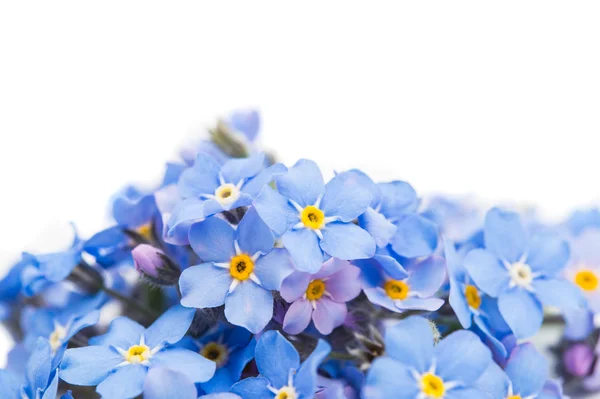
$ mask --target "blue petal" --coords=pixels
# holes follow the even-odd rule
[[[345,172],[337,175],[327,183],[320,207],[327,217],[336,216],[343,222],[351,222],[363,213],[367,208],[371,202],[372,196],[368,190],[361,185],[360,179],[355,173],[349,172]]]
[[[439,375],[446,381],[460,381],[468,386],[477,380],[488,366],[492,360],[490,351],[483,344],[477,336],[473,332],[463,330],[452,333],[441,341],[435,348],[435,358],[437,362]]]
[[[254,155],[248,158],[242,158],[229,160],[222,168],[221,171],[223,177],[226,183],[238,184],[242,180],[255,176],[259,173],[263,166],[265,157],[264,153],[259,153],[261,154]]]
[[[394,279],[401,280],[408,277],[408,273],[402,265],[394,258],[387,255],[383,255],[377,254],[373,256],[372,260],[375,261],[377,265],[381,267],[387,275]]]
[[[204,264],[193,266],[183,271],[179,281],[179,285],[182,297],[181,304],[186,307],[192,307],[200,309],[221,306],[225,301],[225,297],[233,280],[228,269],[215,267],[212,263],[204,263]]]
[[[331,346],[323,340],[319,339],[316,347],[308,358],[301,365],[294,379],[294,384],[297,391],[301,397],[310,398],[314,397],[314,395],[317,389],[317,371],[320,365],[329,354],[331,351]]]
[[[124,226],[128,228],[133,228],[141,226],[151,221],[157,212],[157,208],[154,196],[152,195],[146,195],[144,196],[135,198],[131,198],[126,196],[118,196],[113,203],[113,217],[120,226]]]
[[[0,369],[0,395],[2,398],[13,399],[19,399],[19,392],[21,385],[21,381],[14,375],[6,370]]]
[[[262,219],[273,231],[279,235],[284,234],[290,227],[299,222],[299,218],[298,211],[290,204],[288,200],[269,186],[265,186],[261,191],[254,201],[253,205]]]
[[[186,226],[189,227],[193,223],[201,221],[206,218],[205,207],[206,200],[194,198],[188,198],[177,202],[171,212],[167,222],[167,233],[169,236],[173,236],[180,230],[184,230]]]
[[[434,251],[437,245],[438,239],[437,227],[435,223],[421,216],[415,214],[406,216],[396,223],[397,230],[390,243],[395,252],[404,257],[412,258],[431,255]]]
[[[409,297],[404,300],[400,301],[395,301],[395,305],[397,309],[404,310],[417,310],[436,311],[442,307],[444,303],[444,300],[440,298],[429,298]]]
[[[320,269],[323,263],[323,253],[319,245],[319,241],[314,231],[307,229],[298,229],[296,230],[290,230],[284,234],[282,240],[285,247],[289,252],[293,260],[297,270],[312,273],[314,273]]]
[[[293,264],[290,256],[287,250],[280,248],[275,248],[266,255],[259,257],[256,262],[254,272],[261,282],[261,286],[269,290],[280,290],[283,280],[293,272]]]
[[[151,362],[152,366],[165,367],[169,369],[183,374],[193,382],[206,382],[215,374],[216,364],[212,361],[207,359],[196,352],[190,350],[179,348],[173,348],[160,351],[152,357]]]
[[[485,370],[482,375],[474,385],[481,391],[485,398],[492,399],[507,399],[510,382],[507,375],[504,372],[496,363],[490,362],[489,366]]]
[[[498,304],[500,312],[507,323],[510,327],[514,334],[519,339],[523,339],[528,338],[536,334],[539,330],[542,324],[543,318],[543,309],[541,304],[532,294],[521,288],[514,288],[501,294],[498,299]]]
[[[395,312],[400,313],[400,310],[396,307],[396,303],[388,296],[378,287],[364,287],[363,290],[369,301],[374,304]]]
[[[37,389],[46,389],[51,371],[51,349],[47,340],[40,337],[37,341],[34,349],[27,362],[26,373],[25,378],[26,376],[27,383],[34,393]]]
[[[107,332],[102,335],[90,338],[89,343],[92,345],[100,345],[107,346],[112,345],[121,348],[127,348],[133,345],[138,344],[141,337],[145,330],[143,326],[125,316],[121,316],[114,319],[111,323]]]
[[[175,305],[168,310],[161,316],[148,328],[144,334],[146,343],[151,348],[168,344],[173,344],[181,340],[188,330],[191,324],[195,314],[195,309],[186,308],[180,305]]]
[[[198,398],[199,399],[240,399],[240,396],[237,395],[232,393],[212,393],[214,394],[203,395]],[[252,396],[252,398],[260,398],[261,396],[259,395],[257,396]]]
[[[64,358],[61,364],[59,375],[62,380],[75,385],[93,386],[98,384],[104,380],[123,360],[123,356],[106,346],[90,346],[86,347],[69,349],[65,352]]]
[[[545,358],[538,352],[532,344],[522,344],[513,350],[507,363],[505,370],[513,385],[513,391],[515,395],[519,395],[523,397],[527,397],[531,395],[535,395],[539,393],[548,377],[548,364]]]
[[[432,360],[433,352],[433,334],[432,329],[428,321],[424,318],[417,316],[411,316],[386,329],[384,336],[386,354],[394,359],[398,360],[422,373],[429,369]]]
[[[83,315],[85,316],[75,318],[70,325],[66,336],[64,341],[68,341],[71,338],[81,330],[87,327],[94,325],[98,322],[100,315],[100,311],[95,310]]]
[[[509,280],[510,279],[507,271],[497,258],[488,251],[481,249],[476,249],[469,252],[466,256],[463,263],[474,281],[479,288],[492,297],[497,297],[504,290],[508,288]]]
[[[221,168],[215,160],[209,156],[203,153],[199,153],[192,167],[182,172],[178,184],[178,189],[180,194],[183,198],[198,197],[203,194],[214,194],[216,190],[220,185],[218,176]]]
[[[333,257],[345,260],[366,259],[372,258],[376,250],[376,245],[371,235],[361,228],[351,223],[346,223],[334,222],[326,225],[322,232],[323,238],[321,241],[321,247],[325,252]]]
[[[233,324],[244,327],[255,334],[263,330],[271,319],[273,314],[273,298],[271,292],[255,284],[253,281],[248,280],[239,284],[232,293],[228,294],[225,300],[225,315],[228,321]]]
[[[387,183],[381,183],[377,185],[381,192],[380,211],[389,218],[397,218],[408,213],[416,212],[419,202],[416,192],[410,184],[402,181],[394,181]]]
[[[254,378],[247,378],[233,385],[231,389],[231,392],[238,395],[243,399],[273,399],[273,393],[266,387],[269,385],[269,381],[265,378],[261,377]]]
[[[391,398],[404,399],[412,399],[417,398],[420,390],[410,369],[400,362],[387,357],[380,357],[375,360],[368,372],[361,397],[365,399],[387,399]]]
[[[224,392],[228,391],[233,384],[239,380],[239,378],[235,379],[232,376],[230,371],[226,368],[218,368],[215,373],[213,377],[208,381],[200,385],[203,391],[207,393],[220,392]]]
[[[410,288],[421,296],[426,297],[434,295],[440,288],[446,279],[446,271],[445,262],[443,258],[437,256],[433,256],[424,260],[412,263],[407,269],[409,275],[407,282]]]
[[[570,249],[568,243],[558,237],[551,235],[538,235],[533,237],[530,243],[527,259],[527,264],[529,264],[534,272],[542,273],[547,276],[553,276],[557,274],[566,266],[570,256]]]
[[[473,388],[467,387],[459,387],[449,390],[444,397],[444,399],[466,399],[479,398],[483,396],[482,391]]]
[[[48,280],[55,282],[64,280],[81,260],[81,253],[80,248],[72,248],[67,251],[37,256],[36,258],[39,263],[39,269]]]
[[[486,214],[484,231],[486,248],[497,256],[497,257],[510,263],[518,262],[527,249],[527,237],[518,214],[513,212],[504,211],[498,208],[493,208]]]
[[[594,313],[586,309],[567,309],[563,314],[566,326],[565,325],[564,336],[569,340],[576,341],[584,339],[590,335],[594,328]]]
[[[298,370],[300,363],[300,359],[298,353],[292,344],[288,341],[277,331],[267,331],[260,338],[256,346],[256,362],[258,369],[262,376],[266,377],[272,386],[278,388],[287,385],[290,370]]]
[[[127,399],[136,397],[143,392],[144,379],[145,379],[147,372],[147,367],[142,365],[127,365],[119,368],[97,386],[96,390],[103,398],[120,399]]]
[[[288,173],[276,179],[277,187],[280,193],[284,196],[294,201],[303,207],[315,204],[319,196],[323,195],[325,191],[325,186],[322,175],[316,163],[310,160],[300,159],[293,167],[289,168]]]
[[[274,180],[276,176],[284,175],[287,171],[287,168],[282,163],[278,163],[269,167],[247,181],[242,187],[242,192],[247,194],[253,198],[257,196],[260,193],[264,186],[268,184]]]
[[[384,215],[369,207],[358,219],[359,225],[372,235],[378,247],[386,247],[396,232],[397,228],[394,224],[387,220]]]
[[[454,311],[462,326],[466,329],[470,328],[472,321],[472,314],[469,306],[466,300],[464,292],[464,287],[459,282],[452,278],[450,278],[450,284],[449,303]]]
[[[258,134],[260,127],[260,114],[255,110],[237,110],[230,114],[227,122],[231,129],[232,129],[243,134],[248,141],[252,142]]]
[[[454,242],[448,240],[444,240],[444,255],[446,259],[446,264],[448,270],[449,278],[453,278],[459,281],[465,281],[465,275],[468,273],[463,263],[461,258],[458,254]]]
[[[57,373],[54,373],[53,376],[50,381],[47,388],[46,387],[43,395],[42,395],[41,399],[56,399],[57,395],[59,378],[58,377]]]
[[[173,398],[182,399],[197,399],[197,390],[195,384],[183,374],[163,367],[156,367],[149,370],[143,386],[144,399],[169,399]]]
[[[265,254],[270,251],[274,244],[274,237],[270,229],[263,221],[258,214],[255,208],[252,207],[247,211],[237,227],[237,239],[241,250],[251,256],[258,252]]]
[[[253,337],[246,346],[236,350],[232,353],[227,363],[227,369],[229,370],[235,381],[239,380],[243,370],[248,363],[254,358],[255,354],[256,341]]]
[[[234,241],[236,237],[234,228],[225,221],[216,217],[212,217],[203,222],[192,225],[189,232],[190,243],[193,249],[203,262],[229,262],[232,256],[235,255]]]
[[[532,284],[534,291],[538,298],[544,305],[556,307],[562,310],[567,309],[580,309],[585,308],[586,301],[580,289],[569,281],[562,279],[550,279],[540,278],[534,280]]]

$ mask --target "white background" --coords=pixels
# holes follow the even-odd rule
[[[5,267],[23,249],[52,250],[67,242],[66,221],[75,221],[85,236],[105,225],[107,198],[130,180],[149,184],[162,173],[164,163],[187,138],[202,134],[215,117],[237,107],[258,106],[264,117],[262,141],[290,165],[302,156],[316,160],[327,173],[358,166],[377,179],[401,178],[410,181],[421,194],[445,192],[455,194],[476,193],[489,201],[523,201],[541,206],[546,216],[562,217],[573,207],[592,204],[600,198],[598,133],[600,129],[600,4],[596,1],[475,1],[363,2],[342,1],[264,2],[43,1],[35,2],[1,1],[0,8],[0,203],[2,211],[0,234],[0,268]]]

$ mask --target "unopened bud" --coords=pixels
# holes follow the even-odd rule
[[[579,343],[570,347],[564,352],[563,359],[564,369],[571,375],[577,377],[583,377],[590,374],[594,360],[594,354],[592,348],[587,345]]]
[[[132,254],[136,270],[142,274],[146,278],[153,283],[158,285],[169,286],[174,285],[178,282],[181,272],[178,266],[161,250],[147,244],[140,244],[133,249]]]

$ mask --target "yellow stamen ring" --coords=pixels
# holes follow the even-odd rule
[[[319,299],[324,295],[325,291],[325,283],[323,280],[319,279],[314,279],[316,280],[311,281],[308,286],[306,290],[306,298],[309,300],[317,300]]]
[[[250,277],[253,272],[254,268],[254,263],[251,257],[246,254],[239,254],[231,258],[230,265],[230,273],[232,277],[238,280],[245,281]]]
[[[391,279],[385,282],[384,289],[387,295],[391,298],[395,300],[402,300],[406,299],[409,293],[410,288],[406,282],[398,280]]]
[[[315,206],[310,205],[306,207],[302,210],[300,218],[305,227],[311,229],[316,230],[320,229],[324,226],[325,222],[325,217],[324,212]]]

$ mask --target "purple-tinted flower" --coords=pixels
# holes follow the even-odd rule
[[[437,310],[443,305],[444,301],[434,296],[445,281],[446,272],[444,259],[436,256],[422,260],[414,261],[406,267],[407,277],[400,279],[390,277],[382,268],[375,267],[371,260],[367,261],[354,261],[362,269],[361,278],[363,290],[371,302],[395,312],[402,312],[408,310],[422,310],[433,311]]]
[[[331,333],[333,329],[343,324],[347,314],[347,308],[346,303],[359,295],[361,288],[359,280],[360,269],[352,265],[347,261],[332,258],[324,263],[320,270],[314,274],[299,271],[295,271],[282,282],[281,295],[287,301],[292,303],[285,316],[283,323],[284,331],[291,334],[298,334],[307,328],[311,320],[319,332],[326,335]]]
[[[180,269],[175,265],[163,251],[147,244],[139,244],[132,252],[135,267],[142,275],[155,284],[168,286],[173,285],[177,282],[181,273]]]
[[[595,355],[594,357],[593,349],[587,345],[582,343],[577,343],[567,349],[563,355],[563,364],[566,371],[570,374],[576,377],[583,377],[589,374],[593,366]]]

